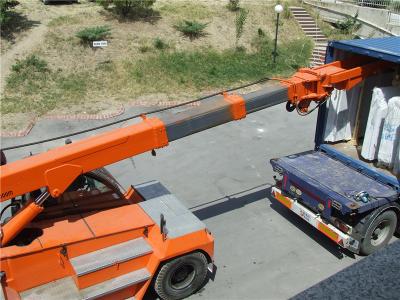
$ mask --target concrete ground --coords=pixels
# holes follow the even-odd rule
[[[157,157],[152,157],[150,153],[143,154],[107,167],[124,186],[154,179],[159,180],[202,220],[205,222],[215,237],[215,261],[217,268],[215,280],[210,282],[198,293],[190,298],[217,299],[288,299],[360,259],[348,253],[342,253],[331,241],[271,198],[270,189],[273,182],[273,173],[268,159],[312,149],[315,130],[316,112],[306,117],[300,117],[294,112],[288,114],[282,104],[250,115],[244,120],[231,123],[173,142],[170,146],[157,151]],[[96,121],[57,121],[43,120],[38,123],[26,138],[2,138],[2,147],[33,141],[91,127],[104,122]],[[63,143],[60,141],[6,152],[10,161],[29,154],[29,150],[35,153]],[[138,108],[127,110],[128,115],[138,112]]]

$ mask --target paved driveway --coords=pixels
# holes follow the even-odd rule
[[[169,147],[157,151],[157,157],[152,157],[149,152],[107,167],[125,186],[154,179],[159,180],[201,219],[205,222],[216,238],[215,258],[218,269],[214,283],[210,281],[201,292],[191,298],[216,299],[287,299],[353,263],[358,259],[342,254],[334,244],[299,218],[287,210],[269,196],[273,173],[268,159],[312,149],[316,122],[316,112],[306,117],[300,117],[294,112],[288,114],[282,104],[250,115],[246,119],[225,125],[173,142]],[[44,120],[34,127],[30,135],[25,138],[2,140],[4,146],[56,135],[96,125],[100,122],[72,122]],[[62,144],[62,141],[15,151],[7,155],[12,159],[33,152],[42,151],[57,144]],[[136,108],[127,113],[137,112]]]

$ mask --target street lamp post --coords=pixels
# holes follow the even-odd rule
[[[274,8],[275,11],[277,15],[276,22],[275,42],[274,46],[273,57],[273,61],[274,65],[276,63],[277,49],[278,30],[279,24],[279,18],[280,14],[283,10],[283,6],[279,4],[277,4]]]

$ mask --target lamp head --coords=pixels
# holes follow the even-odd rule
[[[279,14],[280,13],[283,11],[283,6],[281,4],[277,4],[274,8],[275,12]]]

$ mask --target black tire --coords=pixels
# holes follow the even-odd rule
[[[387,210],[377,216],[369,226],[365,236],[361,244],[360,253],[364,255],[369,255],[373,253],[386,246],[392,237],[397,226],[397,216],[395,212],[391,210]]]
[[[154,285],[154,289],[161,299],[168,300],[175,300],[187,297],[197,291],[201,287],[205,280],[207,275],[207,259],[205,255],[199,252],[194,253],[179,257],[168,262],[162,266],[156,278]]]

